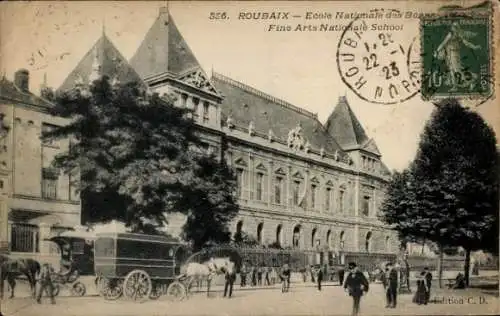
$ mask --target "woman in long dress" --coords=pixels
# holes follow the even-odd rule
[[[425,272],[421,272],[417,277],[417,289],[413,299],[413,302],[419,305],[428,303],[426,301],[426,293],[427,289],[426,287]]]

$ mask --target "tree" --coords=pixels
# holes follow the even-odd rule
[[[401,175],[395,174],[389,187],[387,200],[383,203],[383,220],[392,225],[400,234],[413,240],[426,240],[434,242],[438,245],[441,259],[446,247],[463,247],[465,251],[464,273],[468,285],[470,257],[471,251],[479,249],[498,249],[498,233],[494,238],[492,232],[498,228],[498,158],[495,135],[492,130],[478,114],[462,107],[454,100],[446,100],[438,104],[423,132],[416,157],[410,167]]]
[[[194,123],[188,116],[190,110],[173,106],[172,98],[161,98],[156,94],[147,94],[139,83],[131,83],[112,86],[106,77],[91,84],[89,92],[76,90],[58,96],[51,114],[69,119],[69,124],[54,129],[41,136],[46,139],[70,139],[70,150],[57,155],[52,165],[69,174],[79,173],[77,184],[82,202],[83,222],[105,222],[115,219],[123,222],[135,232],[153,233],[166,224],[166,213],[179,212],[187,215],[187,222],[184,228],[184,237],[198,247],[210,240],[221,241],[229,240],[227,224],[237,214],[238,208],[233,194],[236,183],[235,176],[222,159],[208,153],[205,145],[197,135]]]

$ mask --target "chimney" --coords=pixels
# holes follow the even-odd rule
[[[21,69],[17,71],[16,70],[14,77],[14,83],[21,91],[25,92],[29,92],[29,71],[25,69]]]

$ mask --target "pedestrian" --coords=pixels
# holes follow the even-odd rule
[[[256,268],[255,266],[252,266],[251,271],[251,278],[252,276],[251,285],[252,287],[257,285],[257,281],[256,274],[257,273]]]
[[[314,277],[315,271],[315,269],[313,265],[311,265],[309,269],[311,280],[312,283],[316,283],[315,276]]]
[[[354,316],[358,315],[360,307],[360,302],[363,292],[368,292],[369,284],[366,278],[362,272],[358,270],[356,263],[351,262],[347,265],[350,271],[346,279],[344,284],[344,288],[353,299],[353,304],[352,315]]]
[[[268,287],[269,286],[271,285],[270,278],[271,269],[272,268],[268,267],[263,268],[265,269],[265,283]]]
[[[46,292],[47,296],[49,296],[51,300],[51,304],[55,304],[55,299],[53,294],[54,288],[52,281],[52,277],[53,269],[48,263],[44,263],[40,269],[37,273],[35,277],[36,277],[38,287],[38,291],[36,297],[37,304],[41,304],[41,299],[44,291]]]
[[[300,272],[301,272],[304,284],[307,280],[307,272],[305,267],[303,268],[302,268]]]
[[[236,273],[234,267],[234,262],[230,261],[227,266],[223,269],[225,273],[224,297],[226,297],[228,293],[228,298],[231,298],[232,294],[234,281],[236,280]],[[229,289],[229,293],[228,292]]]
[[[243,264],[240,271],[240,287],[244,287],[246,286],[247,272],[247,268],[246,264]]]
[[[432,283],[432,279],[433,277],[431,272],[430,272],[428,267],[424,267],[424,272],[425,286],[427,290],[426,293],[425,304],[427,304],[429,302],[430,298],[430,294]]]
[[[259,265],[257,272],[257,283],[260,287],[262,285],[263,269],[262,265]]]
[[[323,279],[323,271],[320,266],[318,266],[317,271],[317,280],[318,290],[321,291],[321,287]]]
[[[383,285],[385,290],[386,298],[386,308],[395,308],[397,304],[397,295],[399,284],[398,271],[390,262],[386,264],[386,270],[383,279]]]
[[[344,281],[345,271],[344,267],[340,267],[339,271],[338,269],[339,285],[342,286],[344,285]]]
[[[425,276],[425,272],[423,271],[418,275],[417,276],[417,280],[416,285],[417,283],[417,288],[415,294],[413,298],[413,302],[419,305],[423,304],[427,304],[426,299],[427,292]]]

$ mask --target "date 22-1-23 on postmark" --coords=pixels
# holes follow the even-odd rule
[[[462,13],[448,14],[432,17],[422,17],[420,23],[422,75],[421,94],[424,100],[433,100],[443,98],[486,99],[491,97],[493,93],[492,42],[492,31],[490,14],[478,14],[474,12]]]

